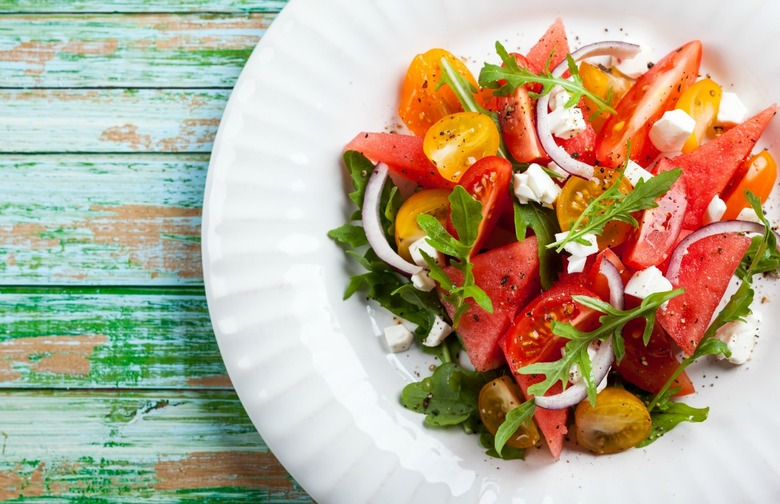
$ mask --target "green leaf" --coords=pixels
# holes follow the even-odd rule
[[[482,205],[479,201],[472,197],[464,187],[457,185],[449,196],[450,207],[451,211],[450,216],[454,227],[457,233],[459,241],[468,247],[473,247],[479,234],[479,230],[482,219]]]
[[[482,387],[486,382],[486,377],[479,373],[465,370],[454,363],[446,363],[437,367],[431,376],[423,379],[422,381],[409,384],[403,390],[401,396],[402,403],[408,408],[416,412],[426,414],[425,423],[432,426],[442,426],[455,425],[464,422],[477,412],[478,395]]]
[[[417,217],[418,224],[422,231],[428,235],[428,243],[437,250],[447,255],[455,257],[462,257],[470,251],[469,247],[465,245],[448,233],[439,220],[432,216],[427,214],[419,214]]]
[[[649,445],[682,422],[702,422],[706,420],[708,416],[709,408],[695,408],[680,402],[666,402],[651,414],[652,424],[651,430],[647,438],[637,446],[642,447]]]
[[[504,445],[500,454],[495,450],[495,437],[486,430],[480,433],[480,443],[486,450],[485,454],[492,457],[507,460],[525,460],[526,449],[512,447]]]
[[[370,176],[373,171],[374,167],[373,163],[360,153],[355,151],[346,151],[343,155],[343,160],[352,180],[353,190],[349,195],[349,197],[359,209],[362,208],[366,185]]]
[[[526,228],[530,227],[537,239],[540,280],[543,289],[549,289],[557,278],[561,268],[561,256],[548,248],[549,244],[555,241],[555,236],[560,230],[554,210],[545,208],[538,204],[532,203],[522,205],[515,200],[513,205],[514,209],[514,217],[517,240],[522,242],[525,238]]]
[[[360,247],[368,244],[364,230],[361,226],[359,226],[348,223],[333,229],[328,232],[328,237],[348,246],[354,248]]]
[[[504,422],[499,427],[495,436],[495,450],[500,456],[506,443],[520,426],[531,420],[536,408],[535,404],[533,400],[528,400],[507,412]]]

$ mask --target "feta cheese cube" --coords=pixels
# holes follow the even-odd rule
[[[647,72],[652,63],[651,54],[650,49],[642,48],[638,54],[631,58],[613,58],[612,62],[612,66],[628,77],[635,79]]]
[[[653,266],[636,272],[626,284],[624,289],[625,293],[640,299],[643,299],[656,292],[663,292],[672,290],[673,286],[663,275],[657,267]],[[666,302],[660,307],[665,309]]]
[[[430,278],[428,270],[423,270],[419,272],[412,275],[411,278],[412,283],[415,288],[421,291],[428,292],[432,291],[436,286],[436,284],[434,280]]]
[[[649,132],[649,136],[654,146],[662,152],[675,152],[680,151],[687,140],[693,132],[697,123],[691,116],[681,109],[675,109],[667,112],[658,120],[654,123]]]
[[[747,316],[744,321],[735,321],[729,322],[720,327],[716,332],[716,337],[726,343],[732,354],[727,360],[734,364],[740,365],[745,363],[752,358],[752,353],[758,338],[760,325],[762,320],[761,314],[754,310],[753,313]],[[725,357],[719,356],[720,360]]]
[[[566,103],[571,99],[571,94],[559,86],[557,86],[550,92],[549,106],[552,111],[565,107]]]
[[[575,106],[568,108],[560,107],[551,111],[548,117],[550,129],[554,136],[563,139],[570,139],[584,131],[587,127],[582,111],[579,107]]]
[[[568,256],[567,271],[570,273],[583,272],[588,256],[598,252],[597,238],[595,234],[589,233],[582,237],[588,244],[581,244],[573,241],[568,243],[564,246],[564,250],[572,255]],[[556,241],[560,241],[568,237],[569,231],[555,234]]]
[[[445,338],[453,331],[452,327],[440,316],[437,315],[432,326],[432,327],[423,343],[424,346],[433,347],[440,345]]]
[[[567,263],[567,273],[576,273],[583,272],[587,261],[587,257],[569,256]]]
[[[745,120],[748,110],[736,94],[732,92],[723,92],[721,98],[717,115],[716,121],[721,124],[738,124]]]
[[[635,187],[640,180],[644,180],[646,181],[653,177],[653,175],[641,166],[635,162],[631,160],[629,160],[626,167],[624,171],[624,175],[627,180]]]
[[[703,217],[703,223],[708,224],[714,222],[720,221],[726,210],[726,203],[717,195],[715,195],[709,204],[707,208]]]
[[[552,204],[556,201],[561,191],[561,189],[545,171],[540,165],[533,162],[524,173],[515,174],[513,184],[515,196],[522,205],[532,201],[540,203],[547,207],[552,208]]]
[[[569,383],[573,385],[580,381],[584,381],[580,368],[578,364],[573,364],[569,371]],[[591,360],[593,359],[597,351],[599,345],[600,344],[594,341],[588,345],[587,352]],[[597,386],[597,392],[602,391],[607,385],[607,377],[606,375]],[[562,348],[561,354],[565,354]]]
[[[570,173],[566,171],[554,162],[552,161],[547,166],[548,170],[556,174],[555,180],[562,181],[569,179]]]
[[[409,247],[409,252],[415,264],[424,268],[428,267],[420,251],[422,250],[434,259],[440,265],[444,266],[444,258],[442,254],[427,242],[427,235],[412,243]]]
[[[384,328],[384,335],[387,343],[391,351],[395,353],[407,350],[411,345],[413,341],[413,335],[411,331],[402,324],[397,324]]]
[[[755,211],[752,207],[748,207],[742,209],[738,215],[737,220],[747,221],[750,222],[761,223],[760,219]]]

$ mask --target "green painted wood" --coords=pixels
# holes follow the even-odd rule
[[[160,87],[191,88],[232,87],[249,55],[275,16],[273,13],[187,14],[157,13],[153,14],[27,15],[5,15],[0,21],[0,88],[43,87],[49,88],[100,87],[147,88]]]
[[[287,4],[287,0],[136,0],[108,1],[94,0],[0,0],[0,13],[38,13],[79,12],[119,12],[124,13],[143,12],[277,12]]]
[[[218,89],[185,90],[173,89],[83,89],[51,90],[34,89],[30,90],[0,90],[0,153],[49,152],[210,152],[215,134],[230,91]]]
[[[0,289],[1,322],[0,343],[0,389],[67,388],[101,388],[128,387],[135,388],[232,389],[211,328],[205,295],[202,289],[104,287],[99,289],[88,288]]]
[[[114,392],[75,391],[67,392],[48,392],[0,391],[0,501],[19,500],[26,502],[82,502],[87,499],[103,503],[153,502],[158,503],[216,502],[302,503],[311,501],[306,494],[284,471],[259,437],[234,392],[180,392],[164,391],[142,392],[123,390]]]
[[[208,162],[208,154],[54,154],[50,155],[0,155],[0,187],[4,188],[0,202],[0,284],[59,285],[202,285],[200,242],[201,209]],[[43,148],[45,143],[42,137],[37,148]]]

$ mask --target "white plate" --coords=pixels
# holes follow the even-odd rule
[[[479,3],[472,0],[293,0],[281,13],[250,58],[230,100],[217,137],[208,176],[203,225],[204,271],[213,326],[231,378],[257,430],[289,471],[318,502],[545,502],[549,503],[678,502],[780,502],[780,398],[775,371],[780,364],[780,345],[774,334],[778,325],[777,284],[765,288],[765,328],[754,360],[742,368],[710,367],[697,381],[699,392],[690,403],[711,406],[710,417],[704,424],[684,424],[650,447],[612,456],[595,457],[570,449],[554,464],[545,449],[531,452],[526,461],[499,461],[485,456],[476,439],[458,432],[426,429],[422,417],[399,406],[400,388],[429,371],[413,351],[396,357],[387,351],[360,295],[344,303],[342,293],[353,267],[325,232],[341,224],[352,210],[346,197],[347,181],[340,163],[341,147],[360,130],[381,131],[398,122],[393,111],[400,78],[413,55],[438,45],[468,58],[474,71],[492,52],[496,39],[508,46],[527,49],[557,16],[563,16],[572,46],[614,37],[651,46],[658,57],[689,39],[701,38],[705,46],[704,68],[726,87],[735,89],[753,112],[780,98],[780,67],[775,24],[780,15],[778,4],[757,0],[658,0],[652,3],[636,0],[554,0],[534,3],[503,0]],[[777,119],[765,135],[765,146],[777,147],[780,123]],[[768,213],[778,220],[778,206],[773,202]]]

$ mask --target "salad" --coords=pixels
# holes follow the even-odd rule
[[[775,185],[777,170],[772,154],[755,146],[777,109],[776,103],[749,114],[737,95],[701,73],[702,43],[695,39],[653,61],[634,43],[599,41],[571,51],[562,20],[557,19],[531,48],[521,54],[496,43],[496,62],[485,62],[476,79],[462,61],[444,49],[432,49],[413,58],[400,89],[398,113],[408,133],[361,132],[344,147],[344,163],[354,187],[349,196],[357,208],[346,224],[329,232],[366,271],[351,278],[344,298],[360,291],[394,314],[398,323],[383,329],[389,350],[400,353],[414,346],[442,361],[428,376],[403,388],[400,402],[425,416],[426,425],[474,433],[491,456],[522,459],[527,448],[544,443],[558,460],[567,438],[597,455],[648,445],[681,422],[704,422],[709,409],[689,407],[683,398],[696,390],[685,368],[701,358],[726,359],[738,366],[749,359],[757,338],[761,299],[756,299],[753,283],[758,276],[775,274],[780,264],[777,237],[761,208]]]

